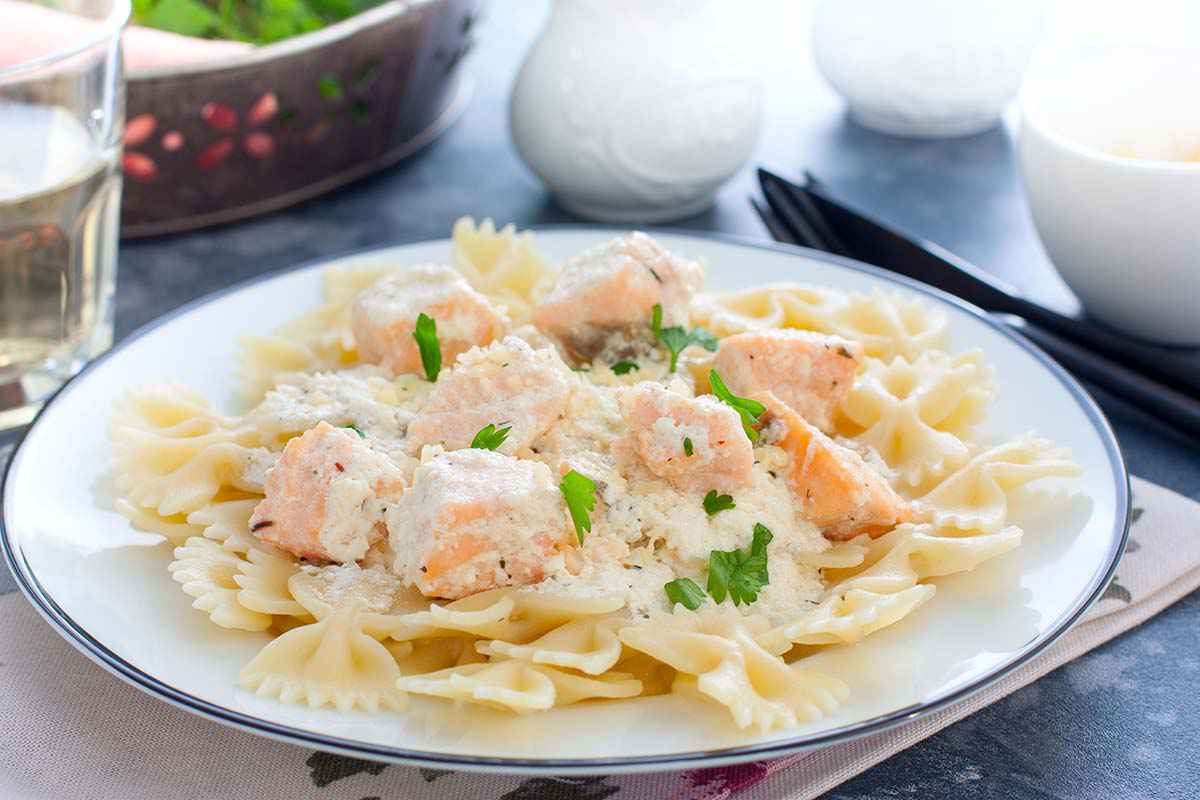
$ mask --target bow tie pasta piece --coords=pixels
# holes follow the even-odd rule
[[[110,429],[115,435],[125,430],[137,430],[156,433],[169,438],[193,438],[216,432],[229,432],[238,430],[240,421],[235,417],[229,417],[216,413],[205,398],[185,385],[174,383],[164,383],[145,386],[128,391],[114,409]]]
[[[723,337],[749,331],[793,328],[837,335],[861,343],[868,356],[885,359],[901,356],[912,360],[925,351],[943,349],[948,335],[948,319],[943,311],[926,303],[916,296],[900,292],[848,293],[829,288],[795,283],[777,283],[729,293],[703,295],[694,302],[691,311],[692,321]]]
[[[1068,451],[1057,447],[1051,442],[1028,433],[1011,441],[983,451],[917,501],[924,519],[941,528],[975,529],[991,532],[999,530],[1007,518],[1009,495],[1017,488],[1044,477],[1079,475],[1081,468],[1070,460]]]
[[[620,699],[638,696],[644,691],[641,682],[629,674],[615,671],[594,677],[574,674],[569,672],[544,666],[530,666],[552,680],[556,691],[555,706],[569,705],[589,699]]]
[[[287,554],[264,545],[255,545],[248,549],[238,567],[238,572],[232,579],[240,589],[237,596],[238,603],[244,607],[265,614],[288,616],[306,620],[312,619],[312,615],[293,595],[289,588],[289,579],[296,575],[301,568],[299,564]]]
[[[314,369],[334,367],[324,363],[312,349],[301,342],[290,339],[280,334],[242,336],[238,341],[238,364],[235,370],[238,400],[245,409],[260,403],[266,394],[287,376],[299,375]]]
[[[887,362],[870,359],[841,407],[841,431],[860,444],[874,449],[903,483],[914,487],[941,476],[968,460],[969,449],[964,440],[995,395],[991,369],[985,365],[981,351],[975,350],[954,357],[938,351],[926,352],[911,362],[898,356]]]
[[[828,320],[828,332],[861,342],[868,356],[882,359],[891,359],[898,356],[911,360],[930,350],[939,350],[945,347],[948,334],[948,320],[944,311],[925,302],[915,294],[875,289],[870,294],[855,292],[850,294],[846,303],[833,311]]]
[[[167,517],[161,516],[153,510],[137,506],[122,497],[114,502],[114,509],[129,521],[135,529],[161,535],[168,541],[177,545],[183,544],[187,539],[203,534],[203,528],[199,525],[187,522],[190,515],[178,514]]]
[[[875,540],[859,537],[854,543],[867,549],[862,564],[846,569],[826,569],[824,578],[833,585],[820,603],[795,621],[769,632],[760,639],[768,649],[776,650],[782,639],[798,644],[852,643],[901,619],[934,596],[934,587],[920,582],[930,578],[971,570],[980,564],[1018,546],[1022,535],[1020,528],[1010,526],[994,533],[949,531],[944,535],[931,525],[908,523]]]
[[[485,219],[477,225],[471,217],[463,217],[455,222],[452,232],[454,265],[473,288],[492,299],[515,324],[529,322],[536,294],[553,280],[552,269],[537,249],[532,232],[518,232],[512,223],[498,230],[491,219]]]
[[[642,683],[642,696],[667,694],[671,691],[678,673],[671,666],[645,653],[626,647],[613,672],[624,673]]]
[[[468,637],[445,637],[398,642],[393,640],[384,642],[385,647],[391,652],[403,676],[423,675],[463,665],[488,662],[487,658],[476,650],[476,640]]]
[[[114,418],[108,434],[114,446],[114,484],[130,503],[168,517],[197,510],[227,488],[260,493],[265,472],[273,462],[273,456],[258,444],[258,434],[253,428],[214,413],[204,401],[182,387],[167,385],[148,387],[129,393]]]
[[[868,549],[863,542],[869,541],[869,537],[861,536],[850,540],[833,542],[828,549],[817,552],[806,551],[793,554],[794,559],[800,564],[819,569],[845,569],[858,566],[864,562]]]
[[[531,590],[504,588],[481,593],[441,606],[434,604],[427,610],[397,617],[390,634],[392,638],[402,641],[416,639],[466,635],[518,644],[524,644],[574,619],[612,613],[625,606],[625,599],[618,595],[602,597],[581,597]]]
[[[704,294],[696,297],[691,309],[691,321],[721,337],[730,336],[744,332],[791,328],[821,332],[829,332],[829,321],[834,311],[847,305],[847,296],[843,293],[830,288],[794,283],[776,283],[733,292]]]
[[[622,647],[616,632],[618,621],[606,618],[584,618],[567,623],[550,631],[527,645],[518,645],[502,641],[488,641],[476,643],[477,650],[482,654],[498,658],[507,658],[545,665],[572,669],[591,675],[599,675],[612,669],[621,657]]]
[[[760,635],[757,639],[763,647],[772,652],[785,652],[795,644],[817,645],[850,644],[899,621],[933,597],[936,591],[932,585],[916,585],[893,593],[879,593],[852,588],[830,596],[798,620]]]
[[[341,608],[356,608],[357,623],[362,630],[378,639],[384,638],[392,631],[403,614],[426,608],[429,603],[416,592],[404,586],[399,579],[380,567],[364,568],[353,562],[342,565],[332,565],[321,567],[309,565],[296,568],[287,581],[287,590],[308,613],[319,620],[330,616]]]
[[[642,691],[640,682],[621,673],[609,673],[599,678],[574,675],[551,668],[513,660],[456,666],[430,674],[402,677],[398,684],[403,691],[489,706],[522,713],[546,710],[557,705],[566,705],[593,698],[624,698],[636,696]]]
[[[382,709],[401,710],[408,700],[396,684],[401,676],[399,668],[388,649],[358,627],[356,608],[346,607],[315,623],[294,628],[268,644],[239,674],[239,685],[261,697],[277,697],[283,702],[305,704],[314,709],[329,704],[341,711],[356,709],[375,711]]]
[[[222,548],[220,544],[201,537],[192,537],[182,546],[175,549],[175,559],[168,568],[174,580],[181,584],[184,592],[195,599],[191,606],[207,613],[213,622],[222,627],[261,632],[271,626],[272,618],[270,614],[256,611],[241,604],[238,598],[241,589],[235,580],[244,562],[240,556]]]
[[[239,553],[246,553],[257,542],[251,534],[249,520],[261,497],[254,498],[213,502],[187,515],[187,520],[190,525],[198,526],[202,529],[204,538],[220,543],[224,549]]]
[[[644,624],[623,628],[619,634],[625,644],[671,666],[680,673],[675,682],[675,690],[686,693],[690,690],[727,707],[740,728],[754,728],[762,733],[819,719],[835,710],[849,696],[849,689],[842,682],[814,671],[795,668],[762,647],[742,623],[723,614],[704,614],[685,621],[663,617],[661,625]]]
[[[241,337],[238,342],[240,350],[237,374],[240,398],[247,407],[256,404],[282,379],[304,372],[325,371],[347,367],[358,363],[359,357],[351,327],[350,306],[358,292],[386,276],[391,271],[386,269],[345,269],[334,267],[323,274],[323,302],[320,306],[281,326],[272,334]]]
[[[867,552],[862,565],[845,570],[830,569],[825,571],[825,578],[832,585],[831,594],[843,589],[858,588],[880,592],[895,591],[906,588],[926,579],[971,570],[983,562],[1018,547],[1022,536],[1021,528],[1012,525],[991,533],[950,529],[938,529],[931,525],[908,523],[877,539],[866,542]]]

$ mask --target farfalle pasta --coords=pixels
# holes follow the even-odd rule
[[[855,690],[806,662],[821,648],[847,647],[921,610],[936,595],[938,577],[971,570],[1021,544],[1022,530],[1009,520],[1009,496],[1028,482],[1076,474],[1067,452],[1030,433],[1005,442],[981,441],[976,433],[998,388],[982,351],[954,352],[944,312],[903,291],[856,292],[792,283],[705,294],[702,266],[639,232],[621,236],[555,266],[539,254],[533,234],[460,219],[446,264],[384,265],[325,274],[320,305],[275,331],[243,340],[237,378],[247,405],[239,415],[223,414],[185,387],[166,383],[131,391],[110,422],[117,514],[175,546],[167,571],[213,624],[263,639],[263,649],[240,671],[239,686],[264,698],[345,711],[402,713],[413,696],[481,705],[525,715],[575,703],[614,702],[670,692],[726,711],[733,724],[757,733],[794,727],[832,714]]]

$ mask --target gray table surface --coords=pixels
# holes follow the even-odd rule
[[[1188,798],[1200,796],[1200,691],[1200,596],[1193,594],[1146,624],[835,789],[828,797],[840,798]],[[117,339],[179,305],[245,278],[359,248],[447,236],[453,220],[464,214],[527,225],[578,221],[559,208],[514,152],[507,130],[507,95],[522,57],[547,14],[543,1],[494,6],[480,27],[478,46],[467,67],[476,79],[476,96],[460,122],[426,150],[401,165],[318,200],[250,222],[122,245],[117,295]],[[1015,167],[1011,124],[973,137],[943,141],[912,141],[881,136],[851,124],[811,68],[804,50],[781,38],[770,80],[766,126],[755,161],[788,174],[811,168],[847,200],[941,244],[999,275],[1045,303],[1068,308],[1074,302],[1045,259],[1028,216]],[[1102,397],[1132,472],[1200,500],[1200,451],[1118,404]],[[745,199],[755,186],[749,166],[724,189],[713,209],[677,223],[678,227],[767,238]],[[10,575],[0,572],[0,594],[14,590]]]

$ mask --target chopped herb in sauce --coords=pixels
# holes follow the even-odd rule
[[[418,346],[422,363],[427,380],[432,383],[436,381],[441,368],[442,359],[435,321],[422,312],[418,317],[413,334]]]
[[[769,583],[767,556],[767,546],[773,538],[771,531],[760,523],[756,523],[753,530],[753,538],[749,550],[711,551],[707,584],[708,593],[719,603],[728,595],[735,605],[750,604],[757,600],[758,592]]]
[[[693,344],[699,345],[710,352],[715,352],[718,347],[718,342],[715,336],[702,328],[694,328],[689,331],[681,326],[672,326],[666,328],[662,327],[663,311],[661,304],[654,304],[652,311],[651,327],[655,338],[667,348],[670,353],[669,373],[675,373],[677,366],[678,358],[681,352],[689,346]]]
[[[575,528],[579,543],[583,545],[585,533],[591,531],[590,513],[594,509],[596,486],[595,482],[574,470],[570,470],[563,478],[559,488],[563,495]]]
[[[490,423],[476,433],[470,445],[471,448],[495,451],[503,444],[511,430],[511,425],[499,428]]]
[[[669,599],[672,603],[684,605],[687,609],[694,611],[702,605],[705,597],[704,591],[692,579],[684,577],[673,580],[664,585],[664,589]]]
[[[740,417],[747,436],[752,442],[757,442],[759,438],[759,433],[753,426],[758,423],[759,417],[767,410],[763,404],[751,399],[736,396],[727,387],[715,369],[711,370],[709,377],[713,393],[716,397],[737,411]]]
[[[736,505],[732,497],[726,494],[718,494],[716,490],[710,490],[703,499],[702,504],[706,512],[710,517],[722,511],[733,509]]]

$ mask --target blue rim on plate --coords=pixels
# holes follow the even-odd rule
[[[829,263],[909,289],[965,312],[1027,351],[1059,380],[1076,401],[1103,442],[1117,492],[1113,541],[1106,566],[1058,625],[1020,650],[989,674],[932,700],[903,707],[890,713],[812,735],[743,746],[666,755],[576,759],[534,759],[449,754],[383,746],[274,723],[210,703],[171,686],[127,662],[97,640],[63,610],[43,587],[10,540],[6,512],[0,516],[0,547],[20,589],[44,618],[72,645],[117,677],[171,704],[224,724],[279,740],[354,757],[420,766],[481,772],[591,774],[612,771],[674,770],[777,757],[883,731],[966,699],[1025,664],[1065,633],[1100,596],[1112,577],[1127,543],[1130,524],[1130,482],[1124,459],[1109,422],[1087,391],[1068,373],[1040,349],[974,305],[928,285],[858,261],[802,247],[760,241],[733,235],[654,227],[644,229],[652,233],[712,240],[794,255]],[[46,408],[84,376],[116,352],[187,312],[250,286],[293,272],[418,241],[365,249],[307,262],[247,279],[187,303],[136,330],[115,347],[92,362],[55,392],[18,440],[0,482],[0,504],[5,496],[9,479],[28,434],[38,425]],[[628,230],[619,226],[544,225],[530,228],[535,231]]]

